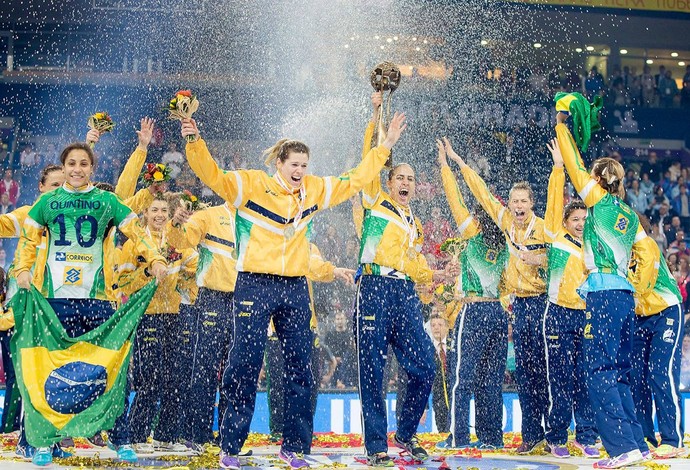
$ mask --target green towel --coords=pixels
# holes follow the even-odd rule
[[[570,114],[573,120],[573,136],[576,143],[581,151],[586,151],[590,142],[592,133],[602,129],[598,119],[598,114],[603,105],[602,99],[599,95],[595,98],[594,103],[590,104],[586,98],[580,93],[570,93],[560,92],[555,95],[556,110],[562,112]]]

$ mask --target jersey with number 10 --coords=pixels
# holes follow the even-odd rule
[[[48,228],[48,257],[46,265],[43,294],[50,298],[83,298],[106,299],[103,269],[103,241],[110,229],[137,217],[115,194],[95,188],[82,192],[69,190],[62,187],[41,196],[29,213],[29,218],[39,225]]]

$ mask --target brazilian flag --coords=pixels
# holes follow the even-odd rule
[[[26,436],[29,443],[36,447],[47,447],[67,437],[89,437],[104,429],[111,429],[116,419],[124,410],[125,390],[130,353],[137,327],[158,287],[153,281],[136,293],[101,326],[75,338],[70,338],[49,303],[32,285],[30,290],[20,289],[11,301],[16,323],[15,332],[11,341],[12,358],[21,395],[24,403]]]

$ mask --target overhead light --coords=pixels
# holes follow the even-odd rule
[[[671,55],[671,57],[675,58],[678,57],[679,54],[676,52],[672,52]]]
[[[534,43],[533,46],[535,48],[541,48],[542,46],[542,44],[537,42],[538,43]]]
[[[619,51],[621,52],[619,53],[624,55],[628,53],[628,50],[626,49],[622,49]]]
[[[377,35],[373,37],[375,38],[373,39],[379,40],[380,38],[381,37]]]
[[[646,64],[650,64],[650,65],[654,63],[655,62],[651,59],[647,59],[646,62]]]
[[[390,43],[394,40],[393,39],[389,37],[389,38],[386,39],[387,42]]]
[[[591,52],[592,50],[593,52],[595,48],[592,46],[588,46],[587,45],[586,50]]]
[[[420,47],[416,47],[415,49],[416,51],[420,51]]]
[[[428,42],[425,38],[423,41],[424,44],[428,44]]]
[[[412,41],[417,41],[417,37],[412,37]]]
[[[398,39],[398,36],[394,36],[393,39],[393,40],[398,41],[399,37]]]
[[[486,40],[481,40],[480,43],[482,46],[486,46],[488,43],[488,41]]]
[[[684,66],[687,64],[683,61],[679,61],[678,64],[680,66]]]
[[[575,49],[576,52],[579,53],[583,52],[583,49],[578,47],[578,48]]]

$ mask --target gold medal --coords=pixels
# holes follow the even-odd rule
[[[411,259],[415,259],[417,256],[417,252],[415,248],[414,247],[410,247],[407,251],[407,256]]]
[[[284,230],[284,234],[285,238],[289,239],[293,237],[295,234],[295,230],[294,226],[289,226]]]

